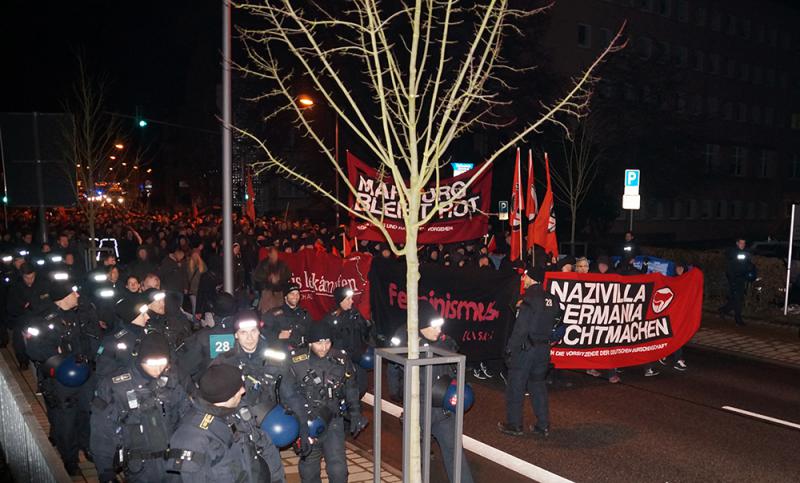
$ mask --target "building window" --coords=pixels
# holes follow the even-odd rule
[[[715,204],[715,210],[714,217],[720,219],[726,218],[727,214],[727,207],[728,203],[724,200],[718,200]]]
[[[772,126],[774,122],[774,108],[770,107],[766,107],[764,110],[764,124],[768,126]]]
[[[689,219],[694,219],[698,217],[698,201],[694,199],[690,199],[688,203],[687,212],[686,217]]]
[[[774,152],[769,150],[761,150],[761,157],[759,162],[758,177],[764,179],[773,177],[773,166]]]
[[[732,219],[740,219],[742,216],[742,201],[731,201],[729,204],[729,217]]]
[[[723,119],[727,121],[732,121],[733,119],[733,106],[732,102],[728,101],[726,101],[723,105]]]
[[[664,41],[659,41],[659,55],[658,59],[659,63],[665,64],[669,61],[670,57],[671,46],[668,42]]]
[[[699,50],[695,52],[695,56],[694,69],[697,71],[702,72],[704,69],[705,55],[703,51]]]
[[[671,0],[658,0],[658,13],[663,16],[668,17],[671,15]]]
[[[672,212],[670,215],[670,219],[681,219],[684,215],[684,209],[683,202],[679,200],[674,200],[672,204]]]
[[[735,16],[733,15],[728,15],[727,22],[727,31],[726,33],[731,36],[735,36],[737,32],[737,20]]]
[[[742,63],[740,67],[740,80],[744,82],[748,82],[750,77],[750,68],[749,64],[746,63]]]
[[[735,146],[729,174],[733,176],[739,177],[743,177],[745,173],[745,170],[747,151],[745,148],[739,146]]]
[[[711,72],[713,74],[719,74],[720,72],[720,58],[719,54],[710,54],[709,59],[710,60]]]
[[[678,20],[685,23],[688,22],[689,12],[689,5],[687,0],[677,0],[676,6],[677,16]]]
[[[753,105],[751,110],[752,116],[752,120],[754,124],[761,124],[762,119],[761,112],[761,107],[758,105]]]
[[[736,64],[734,59],[730,58],[729,58],[726,63],[726,76],[729,78],[735,78],[736,76]]]
[[[706,219],[711,218],[713,213],[713,201],[711,200],[703,200],[703,207],[701,215],[701,218]]]
[[[720,13],[718,12],[712,12],[711,21],[711,25],[712,31],[717,32],[721,32],[722,28],[722,17]]]
[[[794,154],[792,158],[791,169],[791,178],[795,179],[800,178],[800,157],[798,154]]]
[[[603,44],[602,47],[604,47],[608,46],[611,42],[613,37],[612,34],[611,30],[607,28],[601,28],[600,31]]]
[[[756,215],[756,203],[752,201],[748,201],[746,205],[746,209],[745,216],[746,219],[754,219]]]
[[[707,20],[707,10],[703,7],[699,7],[696,11],[695,22],[696,26],[701,27],[705,27]]]
[[[740,28],[741,36],[746,39],[749,39],[751,34],[751,20],[749,19],[742,19],[740,22]]]
[[[676,46],[674,50],[675,50],[674,56],[676,65],[680,67],[686,67],[688,63],[688,49],[684,46]]]
[[[758,66],[754,66],[753,68],[752,77],[753,83],[760,86],[763,80],[763,71],[762,67]]]
[[[765,202],[759,202],[759,218],[762,220],[766,220],[771,219],[769,212],[769,205]]]
[[[764,43],[766,39],[765,28],[766,27],[762,24],[758,24],[756,27],[756,38],[759,43]]]
[[[711,173],[715,171],[719,164],[719,157],[720,147],[718,144],[714,144],[706,143],[704,150],[703,155],[706,171],[707,173]]]
[[[740,102],[739,104],[738,102],[738,113],[737,120],[740,122],[747,122],[747,105],[744,103]]]
[[[719,113],[719,101],[717,97],[712,96],[707,99],[707,112],[710,117],[716,117]]]
[[[591,48],[591,26],[583,24],[577,24],[577,43],[579,47],[587,48]]]

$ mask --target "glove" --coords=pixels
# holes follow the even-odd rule
[[[301,429],[299,435],[299,436],[294,445],[294,450],[297,455],[301,458],[305,458],[310,454],[312,450],[308,435],[308,431]]]
[[[350,432],[353,437],[357,436],[367,425],[367,420],[359,413],[350,415]]]

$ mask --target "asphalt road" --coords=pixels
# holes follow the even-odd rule
[[[716,353],[686,349],[689,370],[684,373],[661,367],[661,375],[645,379],[642,368],[629,368],[621,375],[622,383],[615,385],[579,372],[567,372],[567,379],[575,385],[568,388],[555,388],[550,391],[551,435],[545,440],[529,436],[515,438],[497,433],[495,426],[504,416],[503,385],[497,379],[486,381],[471,380],[476,392],[476,404],[465,417],[465,434],[563,477],[578,482],[796,482],[800,481],[800,430],[723,410],[725,405],[800,424],[800,371],[731,357]],[[468,456],[477,482],[509,483],[529,480],[491,461],[469,452]],[[383,451],[385,461],[399,468],[401,464],[401,426],[395,418],[384,414]],[[431,482],[446,481],[437,452],[434,456]],[[355,441],[366,447],[372,446],[369,430]],[[532,409],[526,404],[526,425],[533,421]]]

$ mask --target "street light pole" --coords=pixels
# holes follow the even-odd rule
[[[231,14],[230,3],[226,0],[222,0],[223,12],[223,57],[222,61],[223,71],[223,114],[222,137],[223,164],[222,171],[222,193],[223,201],[222,206],[223,228],[223,290],[229,293],[233,294],[233,256],[232,252],[233,238],[232,213],[232,166],[231,133],[229,128],[231,124],[231,74],[230,70],[231,48],[230,32],[231,28]]]
[[[337,165],[337,168],[340,166],[339,161],[339,118],[338,113],[334,112],[335,118],[335,161]],[[340,193],[340,177],[338,171],[335,174],[336,180],[335,193],[337,201],[339,201]],[[336,205],[336,223],[337,231],[340,224],[340,207],[338,203]]]

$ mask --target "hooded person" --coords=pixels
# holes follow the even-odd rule
[[[137,352],[127,367],[114,372],[99,381],[93,404],[91,420],[92,434],[91,445],[100,482],[115,481],[117,472],[123,472],[126,481],[133,482],[162,481],[167,470],[165,460],[169,446],[169,441],[181,418],[187,412],[189,398],[180,377],[173,375],[170,344],[162,334],[151,332],[142,338],[137,348]]]

